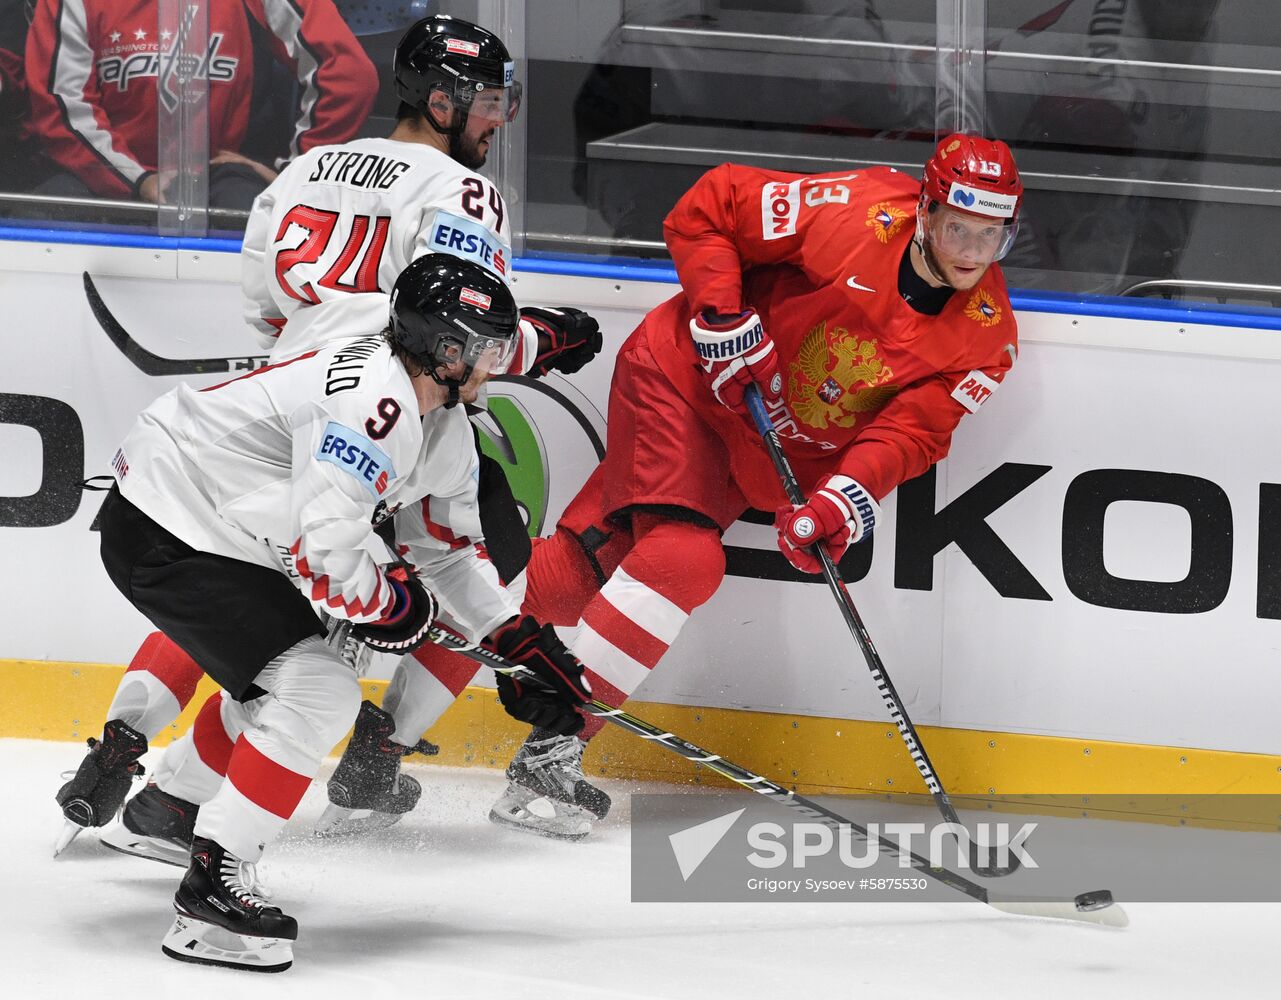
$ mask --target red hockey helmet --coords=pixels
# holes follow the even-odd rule
[[[945,137],[925,165],[920,206],[918,210],[918,234],[923,237],[926,229],[925,216],[935,205],[951,207],[968,213],[1002,220],[1005,231],[993,259],[998,261],[1005,256],[1014,240],[1023,193],[1023,187],[1010,148],[1003,142],[960,133]]]

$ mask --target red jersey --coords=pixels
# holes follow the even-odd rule
[[[158,84],[174,39],[157,36],[157,7],[154,0],[38,0],[26,43],[26,71],[31,97],[33,131],[39,135],[49,156],[103,197],[131,197],[142,179],[157,166],[158,99],[164,97]],[[276,56],[293,68],[301,87],[300,112],[289,151],[290,158],[316,145],[340,143],[353,136],[372,108],[379,84],[375,69],[330,0],[212,0],[208,5],[208,50],[196,71],[209,81],[209,156],[223,149],[239,151],[249,118],[253,61],[249,15],[269,31]]]
[[[707,173],[683,196],[665,222],[666,237],[684,292],[658,307],[635,336],[644,337],[663,372],[728,445],[734,478],[751,505],[769,511],[786,500],[758,435],[742,419],[719,404],[707,388],[687,325],[703,309],[727,315],[753,306],[776,344],[788,412],[771,415],[805,492],[824,474],[841,473],[858,480],[877,500],[947,455],[954,429],[964,414],[977,411],[1011,367],[1017,352],[1016,325],[999,266],[991,265],[975,289],[954,293],[936,317],[917,312],[898,293],[899,266],[913,236],[920,181],[889,168],[806,176],[725,164]]]

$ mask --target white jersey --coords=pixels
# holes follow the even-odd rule
[[[382,568],[396,559],[372,528],[405,505],[407,516],[397,521],[397,535],[427,585],[450,613],[476,636],[484,636],[519,611],[475,546],[451,541],[455,535],[481,535],[476,493],[478,464],[470,425],[462,408],[438,408],[421,417],[412,380],[380,336],[338,342],[204,390],[179,385],[143,411],[112,462],[121,493],[161,526],[196,549],[265,566],[288,575],[320,611],[359,622],[378,621],[394,602]]]
[[[507,209],[495,185],[430,145],[374,137],[334,146],[316,147],[296,159],[255,199],[242,250],[242,280],[246,318],[276,359],[309,350],[336,339],[380,332],[387,324],[392,286],[409,262],[428,253],[447,253],[481,265],[508,282],[512,256]],[[537,354],[537,336],[532,326],[522,322],[522,337],[507,372],[527,371]]]

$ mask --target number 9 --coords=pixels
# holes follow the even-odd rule
[[[380,440],[385,438],[395,425],[401,413],[401,406],[394,398],[382,398],[376,406],[376,411],[382,422],[376,422],[374,418],[370,418],[365,421],[365,430],[373,440]]]

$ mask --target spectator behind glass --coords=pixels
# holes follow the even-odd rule
[[[22,191],[34,182],[34,169],[38,158],[33,153],[34,143],[30,141],[30,130],[28,122],[28,99],[21,58],[7,48],[0,46],[0,191]]]
[[[37,0],[26,48],[26,69],[34,128],[48,156],[63,170],[35,188],[38,194],[131,198],[154,203],[160,200],[157,178],[157,70],[170,38],[157,38],[157,9],[154,0]],[[210,206],[249,209],[255,196],[276,176],[273,168],[239,155],[249,115],[253,63],[249,16],[268,30],[275,55],[294,70],[300,89],[299,112],[286,160],[317,145],[340,143],[352,137],[366,118],[378,90],[378,74],[330,0],[209,0],[209,54],[201,69],[209,75]]]

